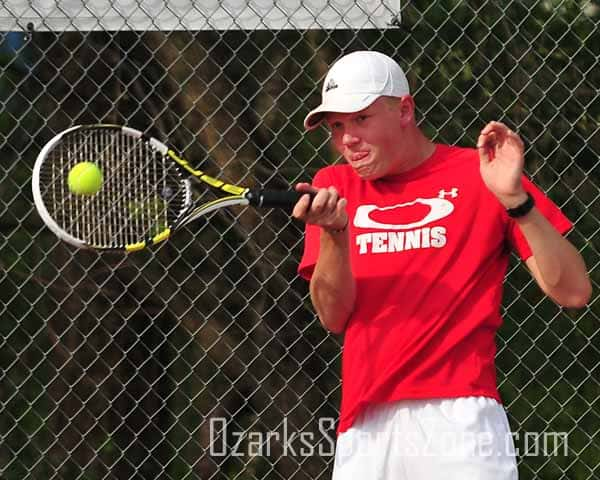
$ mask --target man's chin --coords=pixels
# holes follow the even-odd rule
[[[373,181],[379,179],[382,175],[372,171],[364,169],[356,169],[355,167],[354,171],[362,180],[367,181]]]

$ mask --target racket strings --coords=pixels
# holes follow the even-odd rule
[[[115,129],[77,131],[63,139],[49,155],[40,172],[43,199],[50,214],[61,228],[71,235],[95,246],[110,248],[119,248],[140,242],[159,234],[175,222],[186,207],[187,187],[176,167],[152,146],[138,138]],[[70,192],[67,183],[68,172],[76,163],[92,160],[102,169],[104,179],[101,191],[91,196],[76,195]]]

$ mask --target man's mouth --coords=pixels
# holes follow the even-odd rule
[[[357,152],[351,153],[350,157],[350,161],[353,163],[359,162],[369,156],[369,152],[367,151],[361,151]]]

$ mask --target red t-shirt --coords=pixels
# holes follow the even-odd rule
[[[495,358],[495,334],[501,323],[500,309],[504,277],[511,247],[525,260],[532,254],[516,223],[508,217],[504,208],[486,187],[481,179],[477,150],[437,145],[434,154],[417,168],[403,174],[374,181],[362,181],[348,165],[335,165],[319,170],[312,184],[321,187],[335,186],[348,203],[350,245],[352,270],[357,283],[355,308],[346,325],[342,363],[342,397],[339,432],[347,430],[367,405],[404,399],[445,398],[464,396],[486,396],[500,400],[496,385]],[[533,195],[537,207],[562,234],[568,231],[572,224],[549,199],[529,181],[523,177],[524,188]],[[299,267],[299,274],[309,280],[318,257],[320,228],[307,224],[304,254]]]

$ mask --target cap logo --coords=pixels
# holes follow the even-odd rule
[[[327,84],[325,88],[325,92],[327,92],[333,89],[338,88],[338,84],[333,80],[335,79],[330,79]]]

